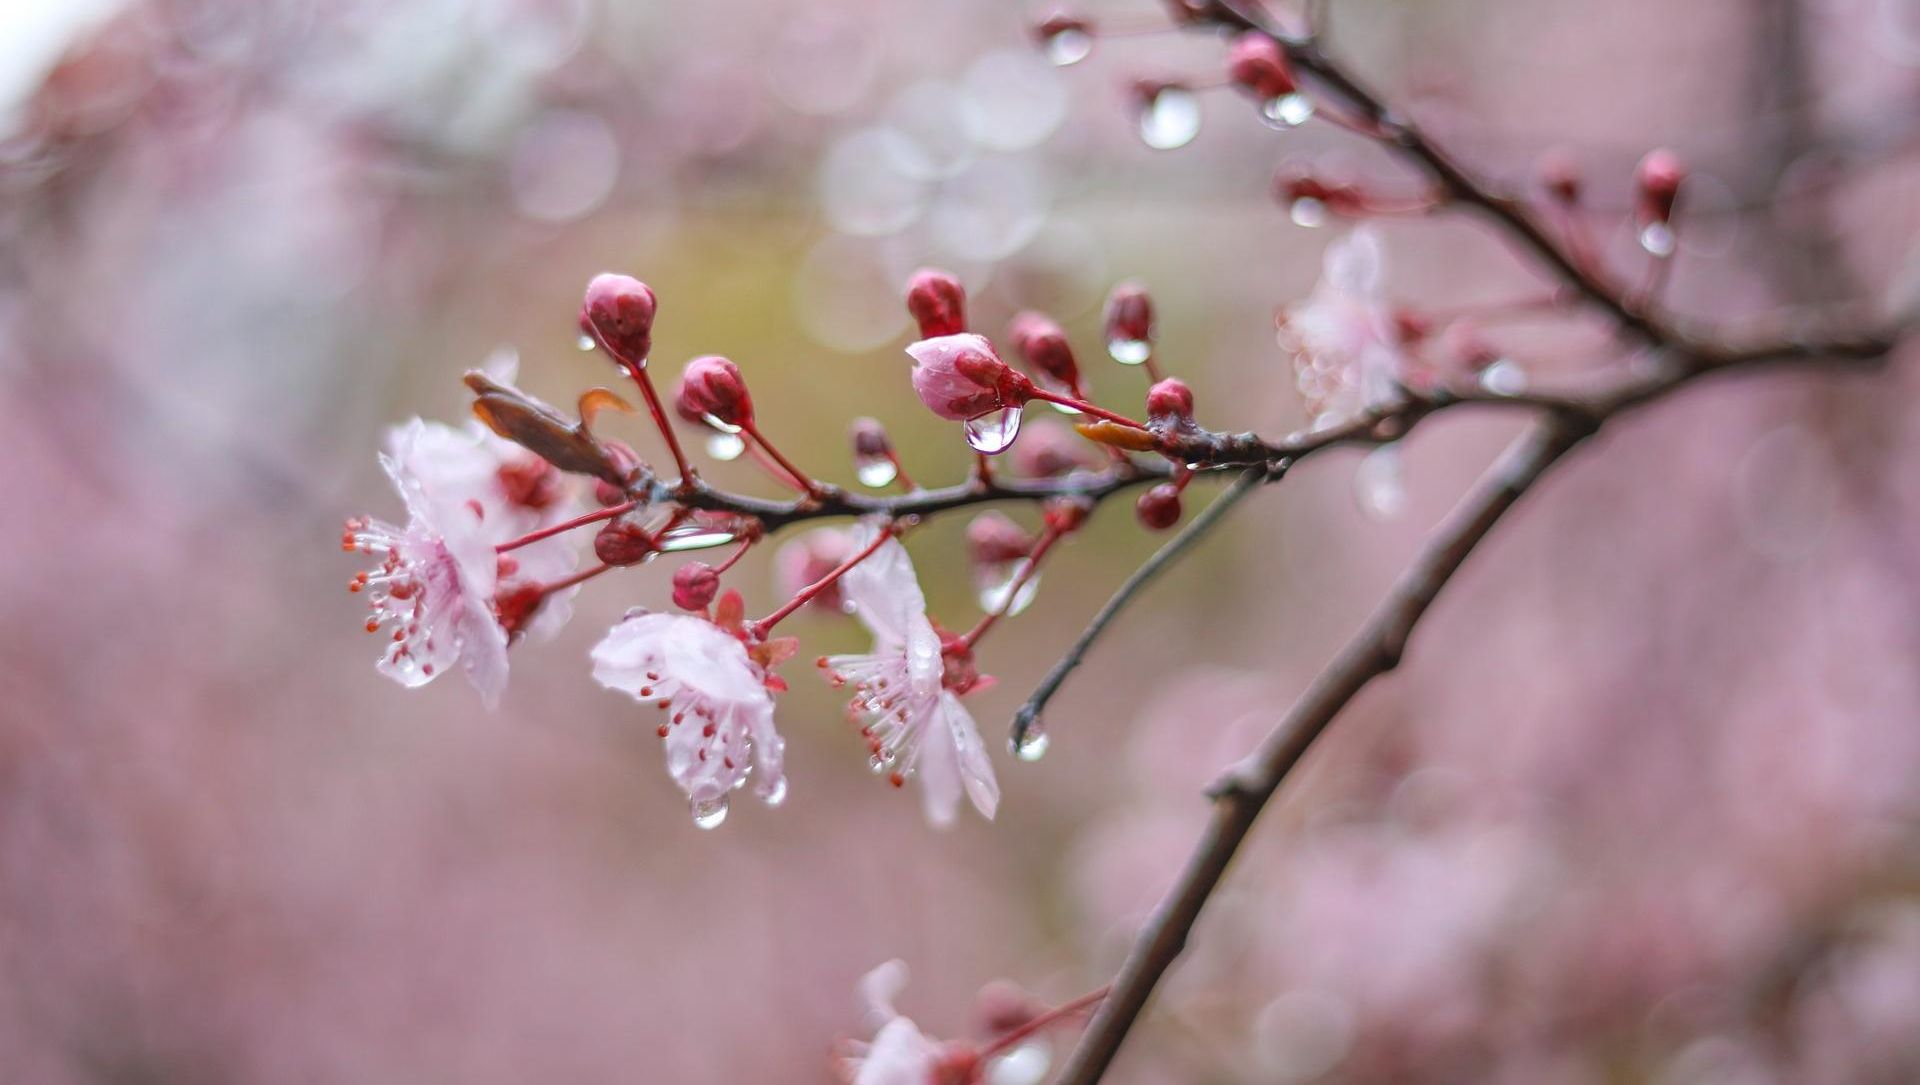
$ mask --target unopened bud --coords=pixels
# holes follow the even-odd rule
[[[739,427],[751,423],[753,416],[752,402],[742,376],[736,364],[720,355],[696,357],[687,364],[676,392],[675,408],[682,416],[730,427]]]
[[[607,524],[594,537],[594,553],[599,560],[610,566],[627,566],[641,563],[656,551],[656,540],[639,525],[623,519],[617,519]]]
[[[683,565],[674,572],[672,579],[672,599],[676,606],[689,611],[700,611],[710,605],[720,589],[721,581],[719,573],[706,563],[695,561]]]
[[[1027,310],[1015,316],[1009,328],[1009,338],[1020,357],[1033,369],[1069,391],[1079,388],[1080,376],[1075,357],[1064,332],[1056,322],[1042,313]]]
[[[1136,282],[1123,282],[1114,288],[1107,300],[1104,312],[1105,330],[1111,357],[1124,364],[1140,365],[1150,356],[1154,329],[1154,316],[1152,302],[1144,286]]]
[[[875,419],[862,417],[855,420],[850,427],[850,437],[853,448],[856,473],[862,484],[871,487],[881,487],[893,483],[899,476],[899,470],[891,442],[883,426]]]
[[[1182,514],[1181,491],[1171,483],[1162,483],[1154,486],[1141,495],[1136,505],[1136,517],[1141,524],[1151,530],[1158,531],[1168,529],[1178,522]]]
[[[1076,531],[1087,522],[1095,506],[1092,499],[1082,496],[1064,496],[1048,500],[1043,507],[1043,516],[1048,527],[1057,534],[1065,535]]]
[[[1025,558],[1031,551],[1036,542],[1027,532],[1003,514],[990,510],[977,516],[967,526],[966,537],[969,559],[976,565],[995,566]]]
[[[582,331],[596,340],[618,359],[636,365],[644,365],[651,348],[651,333],[656,311],[656,296],[645,284],[629,276],[604,272],[594,277],[588,285],[579,316]]]
[[[1295,93],[1297,85],[1283,49],[1276,41],[1264,33],[1250,30],[1236,38],[1229,53],[1228,65],[1229,77],[1234,84],[1263,102]]]
[[[1686,168],[1675,154],[1665,149],[1656,149],[1644,157],[1637,168],[1635,179],[1637,217],[1642,224],[1669,222],[1677,196],[1686,175]]]
[[[911,374],[913,385],[922,402],[937,415],[952,420],[968,420],[996,409],[1024,404],[1031,397],[1032,383],[1008,366],[984,337],[971,334],[954,334],[916,341],[905,349],[914,362]]]
[[[631,446],[615,438],[601,437],[600,441],[608,453],[608,457],[624,475],[631,478],[641,463],[638,455]],[[629,499],[627,494],[623,489],[597,477],[594,481],[594,494],[597,503],[604,507],[609,507],[623,503]]]
[[[991,1038],[1021,1027],[1047,1011],[1047,1005],[1012,981],[1002,979],[992,981],[981,988],[975,998],[973,1013],[975,1027],[979,1034]]]
[[[967,331],[965,290],[958,279],[948,272],[930,268],[917,271],[909,282],[906,299],[908,309],[918,325],[922,339],[960,334]]]
[[[1192,390],[1184,381],[1176,378],[1166,378],[1154,384],[1148,391],[1146,401],[1149,420],[1171,419],[1169,420],[1192,419],[1194,406]]]

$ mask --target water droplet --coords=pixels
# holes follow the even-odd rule
[[[1666,258],[1673,254],[1676,242],[1674,231],[1667,223],[1655,222],[1647,225],[1640,231],[1638,239],[1640,246],[1648,253],[1658,258]]]
[[[658,548],[660,552],[671,553],[711,548],[725,545],[734,541],[736,536],[733,532],[713,530],[695,526],[676,529],[661,538]]]
[[[728,814],[729,804],[726,795],[708,800],[694,800],[691,804],[692,815],[694,823],[698,828],[709,830],[716,828],[724,822]]]
[[[1356,499],[1362,511],[1374,519],[1383,521],[1395,518],[1405,510],[1407,501],[1404,462],[1398,446],[1387,445],[1373,451],[1363,458],[1356,471],[1354,482]]]
[[[861,484],[873,488],[881,488],[889,485],[897,478],[898,470],[892,460],[885,456],[857,457],[856,464],[856,475]]]
[[[597,344],[593,336],[584,333],[576,340],[576,345],[579,350],[583,352],[590,352],[596,349]]]
[[[1016,405],[988,412],[967,420],[964,425],[967,443],[978,452],[989,455],[1001,453],[1013,444],[1019,432],[1022,416],[1022,408]]]
[[[1046,39],[1043,45],[1043,52],[1047,60],[1057,66],[1069,66],[1077,63],[1090,55],[1094,42],[1093,36],[1085,30],[1077,27],[1070,27],[1055,32]]]
[[[1517,395],[1525,391],[1527,384],[1526,372],[1511,359],[1502,358],[1487,366],[1479,376],[1479,383],[1482,389],[1492,394],[1506,396]]]
[[[1151,344],[1149,340],[1115,339],[1108,343],[1108,353],[1114,361],[1127,365],[1141,365],[1151,356]]]
[[[989,1085],[1038,1085],[1045,1080],[1052,1061],[1052,1053],[1050,1043],[1043,1037],[1035,1037],[1003,1054],[992,1063],[987,1078]]]
[[[769,789],[762,796],[763,802],[770,807],[777,807],[783,804],[788,794],[788,785],[786,780],[783,776],[773,782]]]
[[[1281,129],[1290,129],[1303,124],[1313,116],[1314,108],[1312,101],[1302,93],[1291,93],[1273,98],[1262,104],[1261,116],[1270,126]]]
[[[983,568],[983,582],[979,586],[977,601],[982,611],[988,613],[1003,613],[1008,616],[1018,615],[1030,605],[1038,591],[1040,576],[1036,574],[1028,577],[1009,602],[1008,595],[1014,581],[1026,566],[1026,561],[1019,561],[999,569],[990,566]]]
[[[1071,406],[1051,401],[1047,401],[1049,406],[1059,413],[1065,415],[1074,416],[1078,416],[1082,414],[1080,410]]]
[[[1315,228],[1323,225],[1327,217],[1327,208],[1321,200],[1311,197],[1302,197],[1293,200],[1289,207],[1289,215],[1293,223],[1304,228]]]
[[[1050,739],[1041,720],[1036,718],[1029,722],[1025,730],[1011,746],[1012,753],[1020,760],[1027,762],[1036,762],[1044,756],[1050,744]]]
[[[1138,127],[1141,140],[1153,149],[1168,150],[1185,146],[1196,137],[1201,127],[1202,113],[1198,97],[1186,87],[1171,85],[1158,88],[1139,108]]]
[[[706,444],[708,455],[723,462],[737,459],[745,450],[745,441],[735,433],[717,432],[708,437]]]
[[[702,413],[701,418],[704,423],[714,430],[726,434],[735,434],[741,432],[741,427],[727,422],[709,413]]]

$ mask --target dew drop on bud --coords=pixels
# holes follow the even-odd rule
[[[1495,395],[1508,396],[1518,395],[1525,391],[1527,384],[1525,371],[1511,359],[1502,358],[1487,366],[1480,374],[1478,379],[1482,390]]]
[[[1304,228],[1315,228],[1324,224],[1328,215],[1324,202],[1314,197],[1301,197],[1291,201],[1289,208],[1289,217],[1294,224]]]
[[[1009,617],[1018,615],[1030,605],[1037,593],[1040,579],[1038,574],[1028,576],[1017,592],[1009,600],[1009,590],[1026,565],[1025,561],[1011,563],[1001,575],[995,575],[980,584],[977,599],[980,609],[986,613],[1004,614]]]
[[[1093,36],[1084,28],[1076,26],[1066,26],[1050,34],[1045,38],[1042,48],[1044,56],[1053,65],[1063,67],[1075,64],[1089,56],[1094,44]]]
[[[967,443],[978,452],[988,455],[1000,454],[1013,444],[1018,434],[1022,418],[1022,408],[1016,405],[993,410],[966,420],[964,427]]]
[[[1199,98],[1190,90],[1177,84],[1158,88],[1144,98],[1139,107],[1138,128],[1140,137],[1147,146],[1160,150],[1177,149],[1190,143],[1197,135],[1201,126],[1202,116]]]
[[[887,486],[895,480],[899,472],[892,460],[884,456],[873,457],[860,457],[856,463],[856,474],[860,483],[873,489]]]
[[[763,802],[770,807],[777,807],[783,804],[787,798],[788,790],[787,780],[783,777],[773,783],[770,789],[762,795]]]
[[[1281,129],[1291,129],[1303,124],[1313,116],[1314,108],[1312,101],[1305,95],[1297,92],[1278,96],[1263,103],[1261,107],[1261,116],[1269,126]]]
[[[660,553],[671,553],[707,549],[726,545],[738,538],[733,532],[714,530],[691,525],[667,533],[660,538],[657,548]]]
[[[1641,247],[1650,254],[1658,258],[1666,258],[1673,254],[1675,247],[1675,235],[1669,224],[1662,222],[1654,222],[1647,225],[1641,229],[1638,240]]]
[[[576,345],[579,350],[583,352],[590,352],[596,349],[597,343],[591,335],[583,334],[576,340]]]
[[[1356,501],[1363,512],[1375,520],[1386,521],[1398,517],[1405,509],[1407,501],[1404,462],[1400,451],[1395,445],[1387,445],[1373,451],[1363,458],[1356,471],[1354,481]]]
[[[1010,744],[1012,753],[1021,761],[1035,762],[1041,759],[1047,751],[1050,741],[1041,719],[1035,718],[1029,722],[1026,728],[1017,739]]]
[[[1129,339],[1113,339],[1108,344],[1108,353],[1113,360],[1125,365],[1136,366],[1144,363],[1151,356],[1151,344],[1149,340]]]
[[[737,433],[717,432],[707,437],[706,448],[709,456],[720,461],[731,461],[737,459],[745,451],[745,442]]]
[[[741,432],[741,427],[723,420],[711,413],[702,413],[701,420],[708,426],[719,433],[728,434],[736,434]]]
[[[709,830],[716,828],[724,822],[728,814],[729,804],[726,795],[708,800],[694,800],[691,805],[693,821],[698,828]]]

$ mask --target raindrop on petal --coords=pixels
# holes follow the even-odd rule
[[[729,804],[726,795],[714,799],[693,801],[691,807],[694,824],[699,828],[709,830],[716,828],[724,822],[728,814]]]
[[[771,786],[761,797],[766,806],[775,807],[782,805],[788,796],[788,785],[785,777],[780,777]]]
[[[1292,223],[1305,228],[1315,228],[1323,225],[1327,217],[1327,209],[1321,200],[1311,197],[1302,197],[1291,201],[1289,208],[1289,215]]]
[[[707,452],[713,458],[724,462],[737,459],[745,451],[745,442],[736,432],[715,432],[709,436],[706,443]]]
[[[1299,93],[1290,93],[1270,99],[1261,105],[1261,114],[1264,121],[1274,128],[1289,129],[1302,125],[1313,116],[1314,108],[1312,101],[1306,95]]]
[[[1152,149],[1166,150],[1180,148],[1191,142],[1200,131],[1202,116],[1199,99],[1190,89],[1176,85],[1160,87],[1146,98],[1139,108],[1138,127],[1141,140]]]
[[[1022,416],[1022,408],[1016,405],[990,411],[965,421],[964,427],[967,443],[978,452],[989,455],[1002,453],[1013,444],[1019,432]]]
[[[884,456],[859,457],[856,464],[856,474],[861,484],[873,488],[886,487],[896,479],[898,471],[892,460]]]
[[[1502,358],[1487,366],[1479,375],[1479,383],[1482,389],[1492,394],[1506,396],[1518,395],[1527,388],[1527,379],[1525,371],[1511,359]]]
[[[1395,518],[1405,510],[1407,499],[1404,462],[1398,446],[1387,445],[1373,451],[1363,458],[1356,471],[1354,482],[1356,499],[1362,511],[1374,519],[1383,521]]]
[[[1115,339],[1108,342],[1108,353],[1113,360],[1122,364],[1133,366],[1142,365],[1151,355],[1151,344],[1149,340]]]
[[[1640,231],[1638,239],[1640,246],[1648,253],[1659,258],[1669,257],[1674,252],[1676,240],[1673,230],[1668,223],[1655,222],[1647,225]]]
[[[1020,760],[1027,762],[1035,762],[1041,759],[1048,749],[1050,741],[1042,720],[1037,717],[1029,722],[1024,732],[1010,746],[1012,753]]]
[[[1048,36],[1043,44],[1043,53],[1048,61],[1057,66],[1070,66],[1090,56],[1094,43],[1093,36],[1084,29],[1077,27],[1066,27]]]

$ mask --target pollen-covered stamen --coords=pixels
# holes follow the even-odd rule
[[[428,612],[429,600],[435,588],[446,589],[453,586],[437,582],[452,577],[450,557],[445,563],[410,561],[403,556],[404,532],[393,525],[366,517],[348,521],[343,536],[343,549],[381,559],[375,568],[357,573],[348,584],[348,591],[365,596],[371,612],[364,626],[371,635],[390,629],[390,643],[383,657],[384,666],[430,678],[435,672],[434,658],[437,645],[433,637]]]
[[[888,772],[897,785],[913,774],[925,723],[934,717],[938,693],[913,682],[904,654],[824,657],[819,663],[831,683],[837,687],[852,686],[854,692],[848,706],[848,719],[857,724],[868,749],[870,769],[875,773]]]

